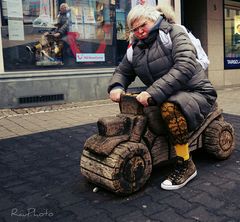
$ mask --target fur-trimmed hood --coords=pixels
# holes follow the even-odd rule
[[[172,24],[175,23],[176,23],[176,18],[175,13],[172,7],[172,6],[165,4],[160,4],[156,6],[156,9],[160,12],[162,16],[164,16],[167,21]]]

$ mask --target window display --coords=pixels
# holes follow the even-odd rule
[[[224,64],[225,68],[240,68],[240,3],[239,1],[225,0],[224,11],[225,21],[224,19],[225,25],[225,53]]]
[[[1,8],[2,18],[2,25],[1,30],[2,36],[3,58],[5,71],[48,69],[65,68],[108,67],[117,65],[121,60],[125,53],[128,45],[128,29],[126,23],[126,17],[133,4],[141,4],[145,1],[121,0],[2,0]],[[147,2],[154,4],[157,2],[153,0]],[[64,4],[65,9],[62,8]]]
[[[3,17],[2,38],[4,65],[6,71],[23,70],[31,70],[51,68],[70,68],[116,66],[116,37],[115,16],[116,2],[112,1],[102,0],[98,1],[94,0],[68,0],[64,1],[50,0],[4,0],[1,8]],[[67,10],[63,13],[61,9],[62,3],[67,4]],[[17,10],[13,7],[18,5]]]

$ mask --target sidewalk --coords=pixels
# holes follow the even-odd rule
[[[119,197],[103,189],[93,192],[95,185],[88,183],[81,175],[79,169],[79,160],[85,140],[97,131],[96,122],[99,117],[115,115],[118,111],[118,105],[107,100],[77,103],[24,109],[0,110],[0,222],[32,221],[91,222],[166,222],[170,221],[189,222],[193,221],[210,222],[239,222],[240,214],[240,201],[239,196],[240,176],[240,88],[218,90],[218,105],[223,109],[225,120],[234,125],[236,136],[236,149],[230,158],[224,161],[217,161],[204,153],[198,152],[192,154],[198,170],[198,176],[185,187],[176,191],[165,191],[160,188],[160,184],[169,171],[170,166],[161,166],[154,169],[150,179],[144,188],[138,192],[128,197]]]
[[[119,113],[118,104],[114,103],[109,100],[100,100],[96,101],[73,103],[58,105],[47,106],[31,108],[13,109],[0,109],[0,139],[8,138],[17,136],[21,136],[44,131],[64,128],[76,126],[85,124],[90,123],[96,123],[99,117],[114,115]],[[222,108],[224,113],[240,115],[240,87],[222,90],[218,90],[218,105]]]
[[[40,107],[33,108],[13,109],[8,109],[0,110],[0,139],[26,135],[34,133],[42,132],[50,130],[66,128],[91,123],[96,123],[99,118],[105,116],[114,115],[119,112],[118,104],[114,103],[109,100],[100,100],[98,101],[86,102],[74,103],[70,104],[56,105]]]
[[[232,88],[220,90],[216,91],[218,92],[218,100],[217,100],[219,105],[223,110],[224,113],[226,113],[240,115],[240,87],[234,87],[236,88]]]

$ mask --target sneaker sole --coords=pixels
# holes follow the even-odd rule
[[[191,180],[195,177],[197,176],[197,171],[195,171],[185,182],[179,185],[174,185],[168,186],[163,184],[162,182],[161,187],[161,188],[167,190],[176,190],[182,188],[184,186]]]

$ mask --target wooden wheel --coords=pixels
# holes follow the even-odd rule
[[[81,173],[90,181],[94,183],[104,187],[116,193],[123,194],[130,194],[140,189],[146,182],[150,176],[152,169],[152,165],[151,156],[147,148],[144,144],[140,143],[127,142],[121,144],[114,148],[113,152],[107,157],[100,156],[96,154],[91,153],[84,149],[81,159],[80,165],[81,169]]]
[[[235,141],[234,130],[231,124],[228,123],[224,121],[214,120],[213,120],[211,124],[205,130],[203,139],[204,147],[209,153],[213,154],[216,158],[221,159],[225,159],[229,157],[233,151],[233,150],[235,146]]]

